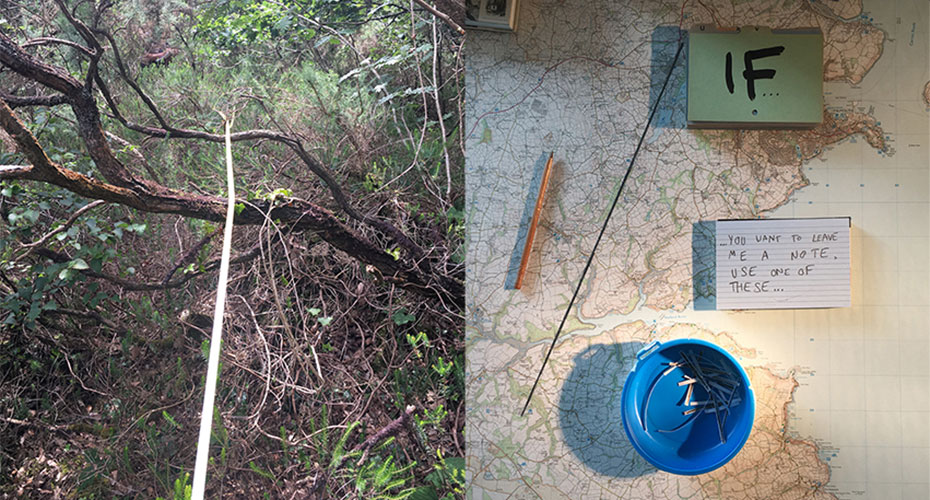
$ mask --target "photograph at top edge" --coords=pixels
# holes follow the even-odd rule
[[[282,0],[7,0],[0,7],[0,498],[19,499],[456,499],[465,497],[465,382],[464,1]]]

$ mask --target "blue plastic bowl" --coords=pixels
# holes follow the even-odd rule
[[[662,344],[655,340],[637,353],[635,363],[623,387],[621,412],[624,429],[633,446],[640,455],[657,468],[672,473],[686,475],[702,474],[723,466],[741,450],[750,434],[754,418],[754,397],[745,371],[729,353],[712,343],[695,339],[678,339]],[[723,426],[726,443],[721,442],[717,421],[713,414],[700,412],[699,416],[690,420],[682,414],[685,408],[682,404],[685,387],[678,386],[682,372],[661,376],[669,367],[667,363],[680,360],[681,351],[693,353],[719,365],[728,367],[730,372],[741,380],[733,398],[740,397],[741,403],[732,406]],[[708,398],[706,393],[695,383],[692,400],[696,401]],[[649,401],[644,413],[645,400],[651,390]],[[658,432],[659,428],[667,431],[682,426],[673,432]]]

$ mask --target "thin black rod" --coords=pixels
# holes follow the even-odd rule
[[[623,189],[632,170],[644,139],[658,107],[684,45],[682,41],[678,47],[674,59],[666,76],[659,94],[649,116],[633,155],[629,166],[623,178],[611,205],[602,227],[587,261],[572,297],[538,373],[525,404],[520,414],[522,417],[526,411],[550,356],[575,302],[582,286],[585,276],[591,265],[597,248],[607,227],[612,214],[620,198]]]

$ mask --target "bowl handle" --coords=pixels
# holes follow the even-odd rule
[[[662,345],[658,340],[654,340],[646,346],[639,350],[636,356],[636,360],[641,360],[645,357],[656,351]]]

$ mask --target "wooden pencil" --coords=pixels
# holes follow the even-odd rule
[[[550,153],[543,175],[531,223],[529,227],[514,288],[520,289],[524,278],[527,266],[542,208],[544,200],[545,193],[549,179],[553,162],[553,153]]]

